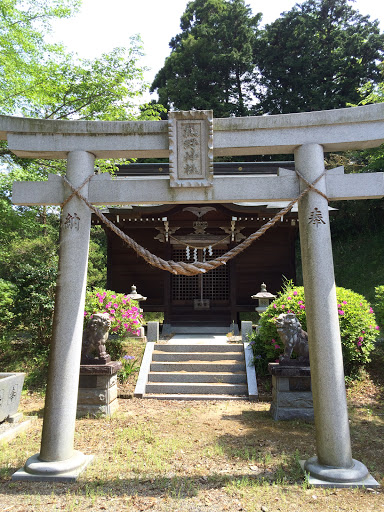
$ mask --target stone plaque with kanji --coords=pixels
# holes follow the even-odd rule
[[[213,111],[190,111],[188,112],[174,112],[169,114],[169,139],[170,183],[170,187],[208,187],[212,186],[213,180]]]

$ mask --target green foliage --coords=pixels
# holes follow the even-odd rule
[[[105,232],[101,226],[92,226],[91,231],[91,235],[89,251],[87,282],[87,286],[90,290],[96,287],[105,287],[107,270],[106,266],[107,264],[107,253]]]
[[[137,366],[137,362],[134,356],[126,355],[124,357],[120,359],[120,360],[122,364],[122,368],[119,372],[118,374],[118,378],[119,382],[123,383],[126,382],[131,374],[138,371],[139,367]]]
[[[370,354],[374,347],[374,343],[378,336],[379,328],[376,324],[374,312],[364,297],[350,290],[339,287],[336,290],[338,305],[338,310],[343,356],[345,371],[346,375],[354,375],[362,365],[363,366],[370,361]],[[259,331],[252,335],[251,339],[255,360],[256,368],[265,373],[268,362],[278,360],[279,355],[283,353],[284,348],[280,341],[274,320],[282,313],[292,312],[296,315],[304,330],[306,330],[306,319],[304,287],[294,287],[292,282],[287,282],[283,290],[274,301],[261,316],[259,324]]]
[[[246,115],[251,98],[251,81],[254,68],[254,50],[258,24],[262,14],[253,15],[250,8],[241,0],[195,0],[188,3],[180,24],[182,31],[170,41],[171,52],[163,67],[156,75],[151,90],[158,92],[160,103],[182,110],[199,109],[213,109],[215,117],[224,117],[232,115]]]
[[[136,301],[131,300],[126,295],[109,290],[105,290],[101,288],[95,288],[92,290],[87,291],[85,305],[85,313],[84,311],[85,323],[89,320],[94,313],[108,313],[111,321],[111,333],[126,336],[131,333],[135,334],[139,334],[139,330],[142,324],[142,316],[140,312]]]
[[[36,343],[47,346],[50,342],[51,337],[57,269],[55,262],[51,263],[47,262],[46,266],[34,266],[27,264],[20,267],[13,275],[13,281],[17,288],[17,292],[15,298],[15,315],[14,326],[27,328],[30,334]]]
[[[44,81],[46,74],[42,72],[48,60],[53,63],[58,55],[62,54],[62,47],[58,45],[50,45],[45,42],[44,37],[50,30],[50,23],[52,19],[69,17],[77,11],[80,4],[79,0],[0,0],[0,112],[13,114],[24,106],[36,95],[36,91],[44,89]]]
[[[384,330],[384,285],[380,285],[380,286],[375,287],[375,303],[374,308],[377,320],[378,323],[381,329]]]
[[[0,332],[7,328],[9,328],[14,318],[16,288],[14,284],[10,282],[0,278],[0,309],[1,313],[0,322]]]
[[[360,99],[359,89],[368,81],[374,83],[378,81],[379,75],[378,62],[382,61],[384,45],[384,35],[380,33],[378,21],[370,21],[369,16],[363,16],[350,6],[348,0],[308,0],[295,6],[271,24],[267,25],[258,42],[257,56],[260,78],[258,95],[262,112],[272,114],[331,109],[345,107],[349,103],[358,103]]]

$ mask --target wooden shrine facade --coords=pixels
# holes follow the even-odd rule
[[[230,326],[232,322],[238,323],[240,312],[254,311],[257,304],[251,297],[260,290],[261,283],[265,282],[270,292],[275,293],[281,289],[283,278],[295,279],[295,242],[298,230],[297,213],[293,211],[287,215],[250,247],[227,264],[204,274],[192,276],[177,276],[150,266],[110,230],[106,229],[108,250],[107,271],[107,287],[118,292],[129,293],[132,283],[136,285],[139,292],[147,298],[144,307],[145,311],[164,311],[164,323],[174,325]],[[128,208],[108,208],[104,214],[138,243],[154,254],[167,260],[194,262],[213,259],[235,246],[266,223],[279,209],[281,205],[262,203],[232,203],[201,205],[192,204],[132,206]],[[240,173],[276,174],[278,164],[232,163],[215,165],[215,174]],[[154,175],[168,172],[167,164],[136,164],[121,168],[118,175]],[[293,166],[290,161],[286,166]]]

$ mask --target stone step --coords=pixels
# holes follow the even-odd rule
[[[166,383],[162,382],[154,383],[148,382],[146,388],[146,393],[153,394],[212,394],[217,395],[221,394],[234,395],[245,395],[247,392],[247,384],[235,384],[213,383],[185,383],[181,382],[173,383]]]
[[[225,361],[214,361],[216,362],[205,361],[172,362],[152,362],[150,366],[150,372],[183,372],[181,371],[190,372],[235,372],[244,371],[245,367],[245,362],[239,362],[235,360],[227,360]]]
[[[227,334],[231,329],[227,326],[198,326],[194,325],[186,326],[182,325],[178,326],[179,325],[174,325],[164,324],[163,326],[162,335],[171,333],[176,334]]]
[[[244,362],[244,354],[240,352],[165,352],[159,351],[155,349],[152,356],[152,362],[160,362],[158,361],[166,362],[182,362],[213,361],[231,361]]]
[[[189,383],[193,382],[202,383],[214,382],[219,383],[229,383],[246,384],[247,382],[245,370],[241,372],[223,372],[219,373],[201,372],[151,372],[148,377],[148,382],[152,383],[155,382],[178,382]]]
[[[145,394],[141,397],[144,399],[169,400],[178,400],[182,401],[195,400],[200,400],[207,401],[211,400],[214,401],[223,400],[221,401],[229,400],[233,401],[234,400],[241,401],[248,400],[248,397],[245,395],[236,396],[238,395],[228,395],[222,394],[218,395],[208,394]]]
[[[173,344],[170,343],[166,344],[155,344],[155,351],[168,352],[228,352],[226,351],[234,352],[238,352],[243,353],[244,349],[242,344],[234,343],[230,343],[198,344],[200,343],[192,344]]]

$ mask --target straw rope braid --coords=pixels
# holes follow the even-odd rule
[[[274,217],[241,243],[224,254],[212,260],[205,262],[186,263],[184,262],[176,262],[172,260],[166,261],[159,257],[151,253],[136,242],[105,217],[99,209],[94,206],[78,191],[90,180],[89,176],[82,185],[76,189],[64,176],[64,181],[74,193],[69,197],[78,196],[89,207],[94,214],[118,236],[124,241],[140,256],[151,265],[177,275],[195,275],[209,271],[223,265],[250,246],[256,240],[261,237],[264,233],[281,219],[293,206],[297,202],[307,193],[311,190],[316,192],[327,199],[325,195],[315,187],[316,183],[325,175],[326,169],[313,183],[309,183],[296,171],[299,176],[308,184],[307,188],[301,192],[299,196],[293,200],[284,208],[277,213]],[[66,204],[67,200],[62,204]]]

